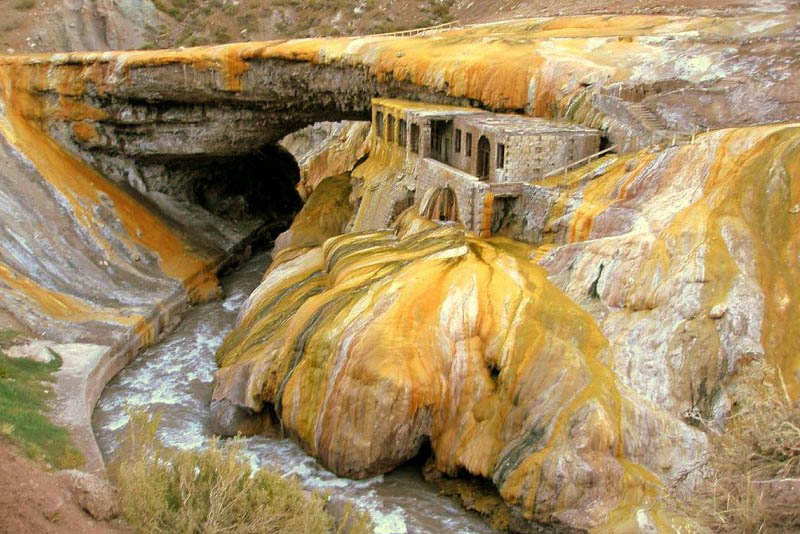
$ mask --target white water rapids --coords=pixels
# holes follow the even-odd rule
[[[94,413],[93,425],[97,439],[106,461],[113,457],[128,422],[126,407],[162,412],[159,436],[166,445],[188,449],[202,447],[211,436],[209,406],[213,373],[216,368],[213,356],[232,326],[241,305],[260,281],[270,259],[266,253],[253,258],[223,280],[226,299],[197,306],[187,313],[179,326],[160,343],[148,349],[108,384]],[[488,534],[496,532],[477,515],[466,511],[454,500],[438,495],[436,488],[423,480],[418,467],[409,466],[375,478],[359,481],[340,478],[325,469],[291,440],[257,436],[245,440],[245,452],[254,465],[266,467],[287,476],[298,476],[307,489],[327,491],[350,499],[373,516],[376,534]]]

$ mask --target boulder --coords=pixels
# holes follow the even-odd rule
[[[88,513],[95,519],[99,521],[106,521],[112,519],[118,515],[118,505],[115,488],[106,480],[97,475],[77,470],[66,470],[59,473],[59,477],[74,495],[82,509]]]

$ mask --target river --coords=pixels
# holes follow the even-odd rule
[[[178,327],[158,344],[146,350],[107,385],[94,412],[93,424],[98,443],[107,463],[114,455],[128,423],[127,407],[162,412],[159,436],[166,445],[187,449],[202,447],[211,435],[209,404],[215,368],[214,353],[232,327],[240,307],[260,281],[270,259],[269,254],[263,253],[252,258],[222,280],[225,299],[196,306],[187,313]],[[291,440],[259,436],[244,439],[244,451],[253,464],[271,469],[287,476],[298,476],[307,489],[327,491],[350,499],[372,516],[376,534],[435,534],[442,533],[465,534],[489,534],[497,532],[482,521],[478,515],[465,510],[451,498],[440,496],[433,485],[423,480],[418,467],[404,467],[388,474],[361,481],[340,478],[325,469]]]

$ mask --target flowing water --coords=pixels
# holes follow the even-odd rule
[[[186,314],[179,326],[159,344],[147,350],[108,384],[94,413],[93,424],[97,440],[107,462],[113,456],[128,422],[126,406],[162,412],[159,436],[166,445],[187,449],[202,447],[211,435],[209,404],[214,369],[214,353],[232,327],[239,308],[259,282],[269,262],[267,253],[253,258],[222,281],[226,296],[224,300],[196,306]],[[327,491],[349,498],[373,517],[376,534],[430,533],[487,534],[496,532],[474,514],[466,511],[452,499],[438,495],[436,488],[422,479],[418,467],[405,467],[388,474],[361,481],[340,478],[328,471],[290,440],[258,436],[245,439],[245,452],[255,465],[266,467],[288,476],[299,476],[306,488]]]

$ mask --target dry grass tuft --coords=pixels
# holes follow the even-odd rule
[[[36,5],[36,0],[18,0],[14,5],[14,9],[21,11],[25,11],[33,9]]]
[[[305,493],[298,483],[265,470],[254,471],[241,454],[241,443],[235,440],[229,445],[222,445],[216,441],[203,451],[184,451],[165,447],[156,436],[159,418],[135,411],[131,416],[128,437],[113,471],[119,487],[121,509],[126,520],[141,533],[210,534],[235,533],[327,534],[335,531],[335,521],[324,511],[325,497]],[[372,530],[347,530],[353,534],[366,533]]]
[[[707,474],[705,482],[693,496],[684,499],[683,504],[688,514],[694,517],[711,532],[728,534],[746,532],[764,534],[800,531],[800,407],[790,401],[780,371],[758,360],[743,369],[728,391],[732,409],[723,432],[708,428],[711,439],[711,450],[705,470]]]

